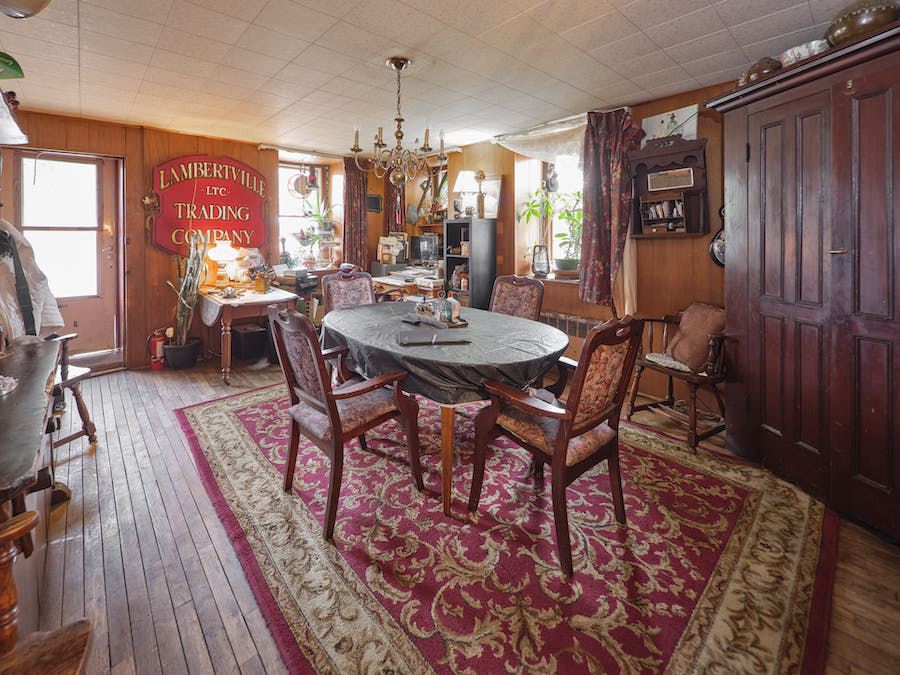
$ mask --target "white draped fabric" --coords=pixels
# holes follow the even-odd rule
[[[579,167],[581,162],[586,124],[585,114],[557,122],[553,122],[522,132],[498,136],[491,140],[520,155],[554,164],[560,156],[575,156],[579,158]]]

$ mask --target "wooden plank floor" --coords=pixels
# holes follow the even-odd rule
[[[277,673],[285,670],[228,538],[203,487],[173,409],[281,381],[280,371],[273,367],[261,370],[239,368],[232,376],[232,387],[224,386],[214,365],[201,365],[189,371],[154,371],[120,372],[95,377],[84,384],[83,393],[97,425],[99,442],[93,452],[83,438],[57,450],[57,478],[72,488],[72,501],[52,510],[45,587],[41,601],[41,628],[46,631],[86,615],[93,623],[87,673],[206,673],[210,672]],[[900,652],[900,551],[860,527],[841,521],[839,555],[829,639],[828,673],[896,673]],[[636,415],[634,420],[667,425],[658,417]],[[79,421],[67,413],[63,418],[64,432]]]

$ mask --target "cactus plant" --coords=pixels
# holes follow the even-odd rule
[[[175,334],[173,344],[180,347],[186,343],[203,276],[206,269],[204,262],[208,246],[196,232],[190,238],[188,255],[183,259],[178,257],[178,288],[168,280],[167,284],[177,293]]]

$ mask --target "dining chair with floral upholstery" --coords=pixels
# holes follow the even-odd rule
[[[334,310],[372,304],[384,299],[400,299],[396,294],[403,295],[399,288],[388,291],[380,292],[375,291],[371,275],[357,269],[353,266],[346,267],[342,265],[341,270],[335,273],[323,276],[321,282],[324,313]]]
[[[540,316],[544,286],[540,280],[522,276],[510,275],[496,277],[493,287],[489,310],[495,312],[539,321]]]
[[[473,477],[468,507],[471,512],[477,509],[483,484],[486,454],[490,443],[499,436],[505,436],[529,452],[541,468],[548,463],[551,468],[551,489],[557,545],[562,570],[568,578],[574,575],[565,491],[569,484],[601,461],[607,460],[615,515],[618,522],[624,525],[626,521],[618,454],[618,426],[620,413],[641,338],[644,321],[630,317],[620,320],[613,319],[592,329],[586,337],[572,379],[568,399],[557,405],[501,383],[489,381],[484,384],[491,397],[490,405],[480,411],[475,420],[476,433]]]
[[[415,485],[419,491],[424,490],[420,460],[417,423],[418,405],[413,397],[402,393],[400,385],[407,374],[403,372],[387,373],[371,379],[352,378],[333,388],[329,361],[347,353],[344,346],[321,350],[315,328],[307,316],[269,306],[268,311],[269,322],[280,364],[288,386],[290,405],[291,431],[283,487],[285,492],[291,492],[298,453],[300,435],[306,436],[332,460],[325,513],[324,539],[332,539],[341,485],[345,443],[357,437],[362,448],[367,449],[364,433],[396,417],[406,428],[408,457]]]

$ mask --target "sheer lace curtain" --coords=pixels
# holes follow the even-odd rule
[[[503,135],[493,138],[494,142],[520,155],[550,163],[557,163],[559,156],[578,156],[580,167],[587,117],[584,113],[578,116],[557,122],[549,123],[523,132]]]

